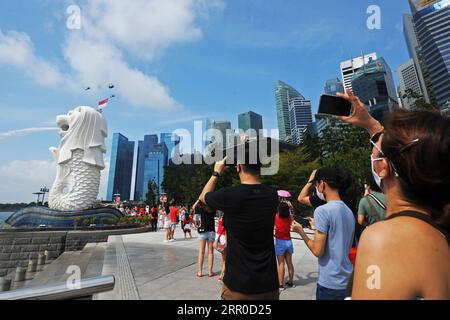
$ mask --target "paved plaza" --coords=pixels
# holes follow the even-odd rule
[[[164,232],[117,236],[111,236],[106,245],[102,275],[112,275],[116,276],[116,285],[114,291],[100,294],[93,298],[100,300],[220,300],[221,285],[218,281],[218,276],[211,278],[206,277],[196,278],[197,267],[198,245],[197,232],[193,231],[194,238],[186,240],[182,238],[182,231],[178,228],[175,234],[177,241],[170,243],[164,243],[165,236]],[[293,258],[295,270],[294,287],[281,291],[281,300],[310,300],[315,299],[315,294],[318,267],[317,260],[306,247],[302,240],[293,239],[295,251]],[[219,275],[221,266],[221,255],[215,251],[214,272]],[[205,255],[204,274],[207,274],[207,255]]]

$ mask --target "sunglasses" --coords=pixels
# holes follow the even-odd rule
[[[388,162],[394,173],[396,177],[400,177],[399,176],[398,172],[395,166],[391,160],[387,158],[383,151],[381,149],[377,144],[380,139],[383,133],[384,135],[384,130],[382,131],[377,133],[370,138],[370,143],[379,151],[382,156],[382,158],[374,159],[372,160],[381,160],[386,159]],[[400,155],[401,155],[407,150],[412,147],[416,145],[420,142],[420,139],[415,139],[403,147],[399,150]]]
[[[377,133],[370,138],[370,142],[373,144],[376,144],[379,140],[382,134],[384,134],[384,130],[382,131],[381,131]]]

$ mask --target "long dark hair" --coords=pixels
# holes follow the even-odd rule
[[[278,208],[278,214],[280,218],[288,218],[290,215],[290,210],[289,205],[285,202],[280,202]]]
[[[387,158],[392,162],[394,170],[398,173],[401,192],[406,200],[428,210],[434,220],[445,229],[450,230],[450,119],[434,112],[422,111],[411,112],[400,110],[388,115],[386,123],[386,131],[383,137],[381,148]]]

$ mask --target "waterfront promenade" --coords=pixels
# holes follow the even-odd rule
[[[220,300],[221,285],[218,281],[218,276],[211,278],[206,277],[196,278],[197,267],[198,242],[196,238],[197,232],[193,231],[194,238],[187,240],[180,238],[182,231],[178,228],[175,234],[177,241],[170,243],[164,243],[165,233],[163,232],[116,236],[110,236],[107,244],[102,271],[103,276],[113,274],[116,278],[116,286],[114,291],[100,294],[93,298],[100,300]],[[281,291],[280,300],[310,300],[315,299],[315,294],[318,267],[317,260],[306,247],[302,240],[293,239],[295,251],[293,258],[295,268],[294,287]],[[219,275],[221,263],[220,253],[215,252],[214,272]],[[207,274],[207,256],[205,256],[204,274]]]

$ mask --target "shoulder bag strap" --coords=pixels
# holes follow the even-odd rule
[[[380,220],[380,218],[373,204],[372,203],[369,198],[373,199],[370,197],[370,193],[367,197],[366,195],[366,199],[368,203],[370,208],[369,213],[369,214],[376,222]]]
[[[371,193],[368,196],[372,198],[383,210],[386,210],[387,209],[385,204],[382,203],[376,196]]]

